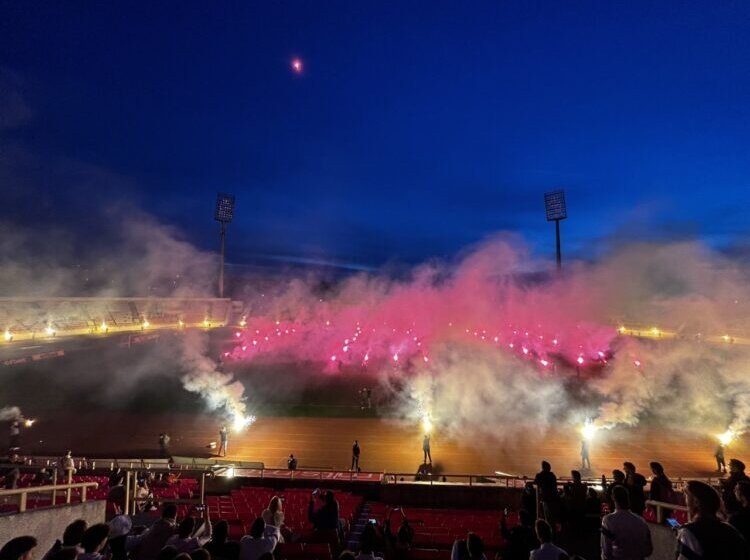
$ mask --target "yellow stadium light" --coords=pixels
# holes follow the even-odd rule
[[[178,327],[180,328],[184,328],[185,324],[182,320],[179,320],[178,323]]]
[[[104,321],[103,320],[99,327],[101,331],[106,333],[108,330],[108,326],[106,322]]]
[[[730,342],[731,339],[729,335],[726,334],[722,337],[725,342]]]
[[[660,335],[660,331],[658,328],[654,327],[651,329],[651,333],[655,336],[659,336]]]
[[[623,326],[619,326],[618,329],[617,329],[620,334],[625,334],[626,330],[627,329]]]
[[[149,321],[146,319],[144,319],[142,325],[143,328],[148,328],[150,325]]]
[[[207,317],[203,321],[203,325],[205,328],[209,328],[210,327],[210,323]]]
[[[49,336],[55,336],[56,332],[54,328],[49,323],[45,329],[46,334]]]
[[[9,342],[12,341],[13,337],[13,335],[7,328],[4,333],[4,337],[5,341]]]

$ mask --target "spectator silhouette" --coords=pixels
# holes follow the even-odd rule
[[[240,547],[239,542],[229,540],[229,526],[227,521],[221,520],[214,524],[212,533],[212,537],[210,541],[203,546],[208,551],[213,559],[222,560],[237,560],[239,555]]]
[[[243,537],[240,541],[240,560],[260,560],[262,555],[273,552],[279,540],[279,528],[272,525],[267,526],[261,517],[255,519],[251,527],[250,534]]]
[[[645,508],[645,494],[644,490],[647,482],[644,476],[637,472],[634,464],[626,461],[623,465],[625,473],[625,485],[628,490],[630,499],[630,509],[634,514],[642,515]]]
[[[134,556],[134,560],[153,560],[165,546],[168,539],[176,533],[176,526],[177,508],[175,504],[164,504],[162,511],[162,515],[160,519],[155,522],[143,536]]]
[[[542,508],[543,515],[550,527],[554,527],[558,519],[560,503],[557,485],[557,480],[556,476],[551,470],[551,465],[546,461],[542,461],[541,465],[542,469],[535,477],[534,482],[538,490]]]
[[[540,546],[534,527],[534,518],[529,511],[523,510],[519,510],[519,524],[508,531],[505,514],[501,519],[501,533],[506,542],[506,546],[503,553],[503,560],[528,560],[531,551]]]
[[[79,554],[78,558],[81,560],[102,560],[108,558],[101,553],[107,543],[109,532],[109,526],[105,523],[100,523],[91,526],[85,531],[81,539],[81,546],[84,550],[84,554]]]
[[[37,539],[31,536],[23,536],[10,539],[0,550],[0,560],[32,560],[33,556],[33,550],[37,545]]]
[[[324,504],[319,509],[315,510],[314,501],[315,492],[309,501],[308,510],[308,517],[316,530],[338,530],[339,526],[339,506],[332,491],[326,491],[323,495]]]
[[[731,514],[739,510],[740,506],[734,493],[735,487],[740,481],[746,481],[750,480],[745,473],[745,465],[742,461],[732,458],[729,463],[729,469],[730,475],[722,484],[723,491],[722,495],[727,512]]]
[[[746,560],[750,557],[748,544],[734,527],[721,521],[717,515],[721,506],[721,500],[718,493],[711,486],[699,481],[689,481],[685,490],[686,499],[690,521],[679,530],[677,556],[677,560],[694,560],[698,558],[706,560],[719,559]]]

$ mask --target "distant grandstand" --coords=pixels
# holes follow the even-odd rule
[[[192,328],[215,328],[229,324],[232,314],[233,307],[231,299],[207,298],[119,298],[71,297],[67,298],[0,298],[0,325],[5,341],[26,340],[66,336],[101,335],[112,333],[151,330]]]

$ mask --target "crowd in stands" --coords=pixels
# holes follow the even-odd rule
[[[750,482],[742,462],[733,458],[729,463],[729,474],[718,489],[699,481],[688,481],[678,493],[660,463],[652,462],[650,482],[630,461],[598,485],[588,485],[577,471],[562,485],[546,460],[540,472],[523,489],[518,512],[503,511],[490,534],[460,525],[463,535],[451,530],[444,555],[438,550],[421,548],[419,530],[401,508],[387,508],[365,523],[355,547],[359,552],[348,551],[345,531],[347,524],[333,491],[315,491],[309,498],[306,512],[311,531],[303,533],[299,527],[289,526],[283,500],[275,495],[249,526],[240,526],[247,534],[232,533],[232,519],[212,520],[211,508],[197,505],[178,520],[179,507],[170,503],[162,504],[160,516],[150,527],[134,526],[132,518],[118,513],[109,522],[88,526],[81,520],[73,522],[50,550],[35,554],[36,539],[30,536],[15,538],[0,549],[0,560],[103,560],[331,560],[444,560],[561,560],[565,559],[642,560],[653,554],[652,532],[647,523],[658,521],[650,501],[664,503],[659,521],[675,529],[675,557],[679,560],[750,559]],[[143,478],[143,511],[157,507],[146,499],[153,488],[176,481]],[[110,478],[110,492],[120,486],[122,473],[114,470]],[[472,519],[487,531],[487,519],[476,514]],[[589,546],[593,540],[596,551]]]

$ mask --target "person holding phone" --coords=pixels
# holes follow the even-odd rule
[[[601,531],[601,542],[602,560],[613,560],[623,558],[634,560],[643,560],[653,554],[653,546],[651,538],[651,533],[647,524],[642,517],[630,511],[630,500],[628,488],[621,486],[613,487],[612,496],[616,510],[602,518]]]

